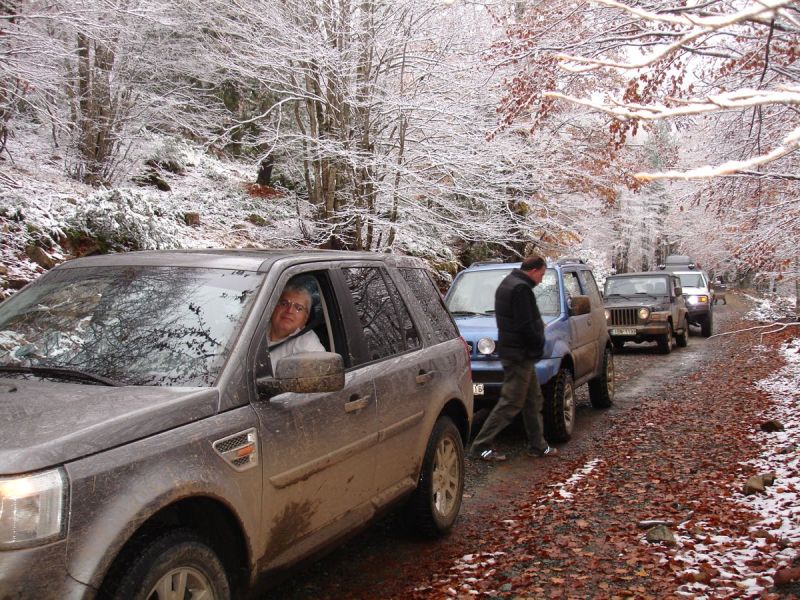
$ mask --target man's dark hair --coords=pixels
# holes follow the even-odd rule
[[[537,255],[528,255],[523,261],[521,266],[521,270],[525,271],[538,270],[546,265],[545,259]]]

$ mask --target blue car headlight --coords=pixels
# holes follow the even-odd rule
[[[480,354],[489,355],[495,352],[496,345],[494,341],[490,338],[481,338],[477,343],[476,349]]]

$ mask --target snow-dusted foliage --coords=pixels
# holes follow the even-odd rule
[[[105,241],[112,250],[135,249],[155,249],[179,246],[179,241],[176,233],[177,227],[176,220],[173,215],[167,214],[138,190],[112,190],[95,193],[86,198],[78,200],[74,206],[73,214],[68,217],[64,225],[70,229],[69,235],[83,235]]]
[[[800,279],[797,239],[800,216],[797,170],[800,124],[796,108],[800,101],[800,72],[795,61],[799,30],[795,3],[785,0],[698,3],[597,0],[588,3],[539,2],[534,6],[515,3],[514,19],[510,18],[504,58],[513,58],[517,76],[510,79],[504,109],[507,120],[517,120],[529,109],[542,126],[564,106],[591,112],[609,120],[596,129],[607,129],[614,144],[640,142],[644,131],[651,139],[666,122],[679,145],[669,158],[656,163],[641,155],[635,164],[622,164],[639,194],[655,189],[644,198],[655,214],[665,201],[669,210],[659,232],[636,231],[637,238],[644,232],[644,249],[638,238],[635,247],[643,256],[632,256],[633,264],[658,253],[658,246],[697,257],[707,268],[739,278],[776,274],[792,280]],[[625,245],[624,226],[612,244]],[[676,180],[679,184],[662,187],[662,180]],[[623,211],[631,204],[622,197]]]
[[[712,182],[647,185],[632,177],[637,171],[658,172],[762,157],[794,143],[787,136],[798,119],[791,109],[798,78],[792,52],[797,30],[786,2],[714,4],[715,15],[696,14],[702,7],[549,0],[532,5],[510,0],[430,3],[428,0],[325,2],[320,0],[220,0],[93,2],[83,0],[8,2],[0,9],[0,219],[14,238],[0,244],[4,263],[21,262],[21,272],[0,274],[16,285],[41,269],[28,261],[30,244],[59,257],[75,249],[58,245],[76,234],[98,237],[99,249],[211,245],[319,246],[428,255],[443,274],[472,259],[471,250],[509,258],[533,250],[554,257],[563,253],[602,256],[603,268],[650,269],[668,253],[689,253],[709,269],[736,278],[763,274],[797,277],[796,152],[738,170],[741,176]],[[676,124],[635,126],[628,116],[557,100],[552,91],[599,108],[604,96],[621,106],[665,104],[661,117],[677,116]],[[680,107],[728,101],[732,109],[681,116]],[[750,96],[720,96],[721,90],[755,90]],[[612,69],[563,69],[566,64]]]

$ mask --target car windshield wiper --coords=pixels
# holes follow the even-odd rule
[[[494,313],[494,310],[492,310],[485,312],[466,311],[462,310],[463,311],[453,311],[451,314],[454,316],[487,316]]]
[[[72,368],[62,367],[32,366],[8,365],[0,365],[0,373],[26,373],[44,376],[52,376],[70,380],[86,381],[103,384],[107,386],[120,387],[124,384],[102,376]]]

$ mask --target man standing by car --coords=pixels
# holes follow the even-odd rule
[[[521,412],[528,440],[528,454],[534,456],[554,456],[558,454],[557,449],[549,446],[543,435],[543,420],[541,412],[544,400],[535,370],[535,362],[542,356],[544,347],[544,325],[532,289],[541,282],[546,270],[546,262],[541,256],[532,255],[525,258],[519,269],[515,269],[503,279],[495,294],[495,314],[498,330],[497,350],[504,370],[504,379],[500,397],[472,444],[472,454],[484,460],[493,461],[505,460],[505,456],[496,452],[491,445],[497,435]]]

